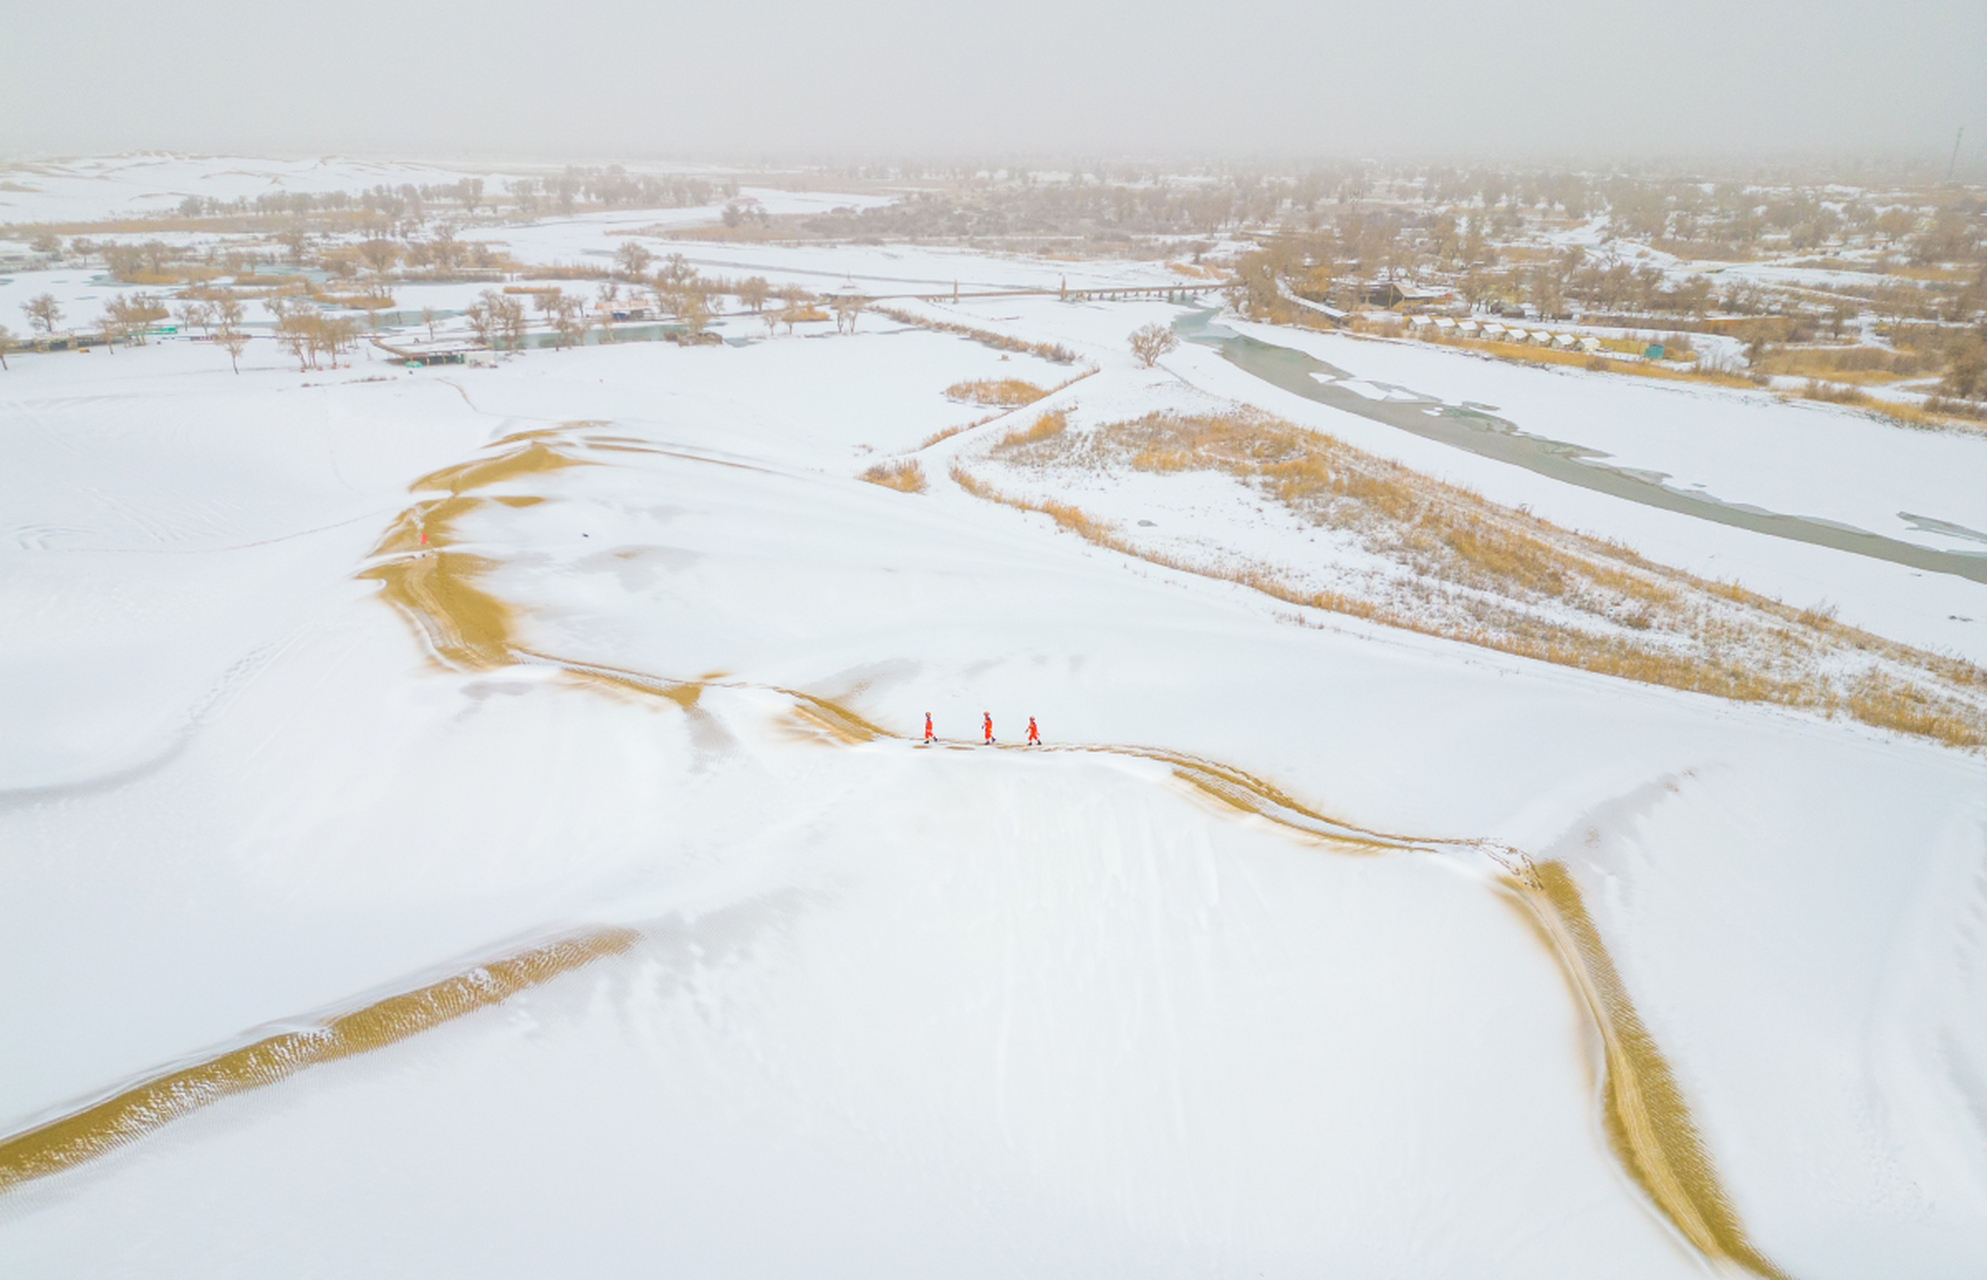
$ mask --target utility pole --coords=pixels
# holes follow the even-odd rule
[[[1964,131],[1963,123],[1957,131],[1946,182],[1948,186],[1952,185],[1956,168],[1956,163]]]

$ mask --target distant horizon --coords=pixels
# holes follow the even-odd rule
[[[1335,167],[1370,166],[1383,170],[1475,168],[1653,175],[1681,181],[1701,172],[1704,181],[1765,180],[1812,182],[1874,170],[1868,177],[1906,176],[1942,183],[1953,156],[1950,138],[1946,154],[1905,149],[1834,153],[1792,150],[1756,153],[1545,154],[1425,151],[1323,153],[1285,152],[1179,153],[1093,152],[1076,155],[1043,151],[806,153],[759,155],[714,151],[562,153],[494,152],[348,147],[231,148],[155,146],[86,150],[0,151],[0,168],[158,157],[255,160],[290,163],[340,160],[456,169],[483,175],[508,168],[552,170],[620,165],[730,174],[828,173],[855,168],[921,166],[942,171],[972,165],[975,172],[1075,175],[1094,173],[1098,167],[1148,169],[1165,176],[1261,171],[1283,173]],[[1987,184],[1987,153],[1974,152],[1969,135],[1954,164],[1955,186]],[[943,177],[944,173],[886,178],[898,182]]]

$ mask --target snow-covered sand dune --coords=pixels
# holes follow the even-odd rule
[[[0,1195],[3,1269],[41,1275],[347,1274],[357,1268],[512,1276],[592,1266],[784,1272],[1645,1276],[1702,1274],[1705,1234],[1618,1134],[1623,1061],[1660,1061],[1698,1137],[1656,1147],[1709,1161],[1666,1176],[1715,1188],[1769,1273],[1959,1275],[1987,1267],[1986,799],[1976,758],[1856,727],[1616,681],[1339,618],[1289,626],[1289,607],[1237,587],[1114,556],[950,485],[944,444],[923,454],[932,491],[903,495],[850,478],[870,461],[974,416],[940,394],[956,379],[1058,371],[954,338],[865,324],[864,334],[688,349],[648,344],[533,355],[488,371],[432,372],[244,373],[189,345],[20,361],[1,386],[6,756],[0,756],[0,974],[0,1114],[15,1133],[180,1065],[420,990],[579,929],[634,932],[595,960],[464,1005],[433,1029],[218,1100],[129,1144]],[[982,322],[1083,345],[1106,369],[1066,395],[1156,395],[1117,351],[1124,331],[1167,309],[1047,303],[986,311]],[[1218,798],[1167,752],[1246,772],[1317,815],[1431,842],[1419,852],[1325,841]],[[1579,898],[1580,916],[1530,914],[1519,854]],[[1010,745],[1030,714],[1061,752],[966,749],[985,710]],[[1587,987],[1550,920],[1590,923]],[[1212,369],[1183,352],[1171,367],[1221,394]],[[928,710],[948,744],[912,746]],[[1656,523],[1600,531],[1674,538]]]

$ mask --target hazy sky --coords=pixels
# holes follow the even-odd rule
[[[947,5],[896,0],[715,0],[694,4],[604,0],[347,0],[340,4],[127,0],[56,6],[16,0],[0,27],[0,151],[16,155],[143,149],[539,157],[829,157],[1099,152],[1580,156],[1783,152],[1945,154],[1962,123],[1970,162],[1987,155],[1987,3],[1982,0],[1750,3],[1487,0],[1259,0],[1228,4],[1065,0]]]

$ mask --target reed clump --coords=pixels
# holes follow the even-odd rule
[[[1010,378],[963,381],[952,384],[944,393],[950,399],[983,406],[1022,407],[1044,398],[1050,391],[1023,380]]]
[[[900,492],[913,494],[926,492],[928,485],[927,478],[919,462],[913,458],[895,461],[879,463],[862,472],[859,478],[867,482]]]
[[[1072,365],[1076,360],[1075,353],[1060,344],[1033,342],[958,323],[939,320],[899,308],[878,305],[872,310],[904,324],[968,338],[999,350],[1032,354],[1055,363]]]
[[[994,448],[998,451],[1011,450],[1039,444],[1053,439],[1065,433],[1068,423],[1066,410],[1055,410],[1043,414],[1027,427],[1016,429],[1005,436]]]
[[[920,452],[993,419],[986,418],[941,429],[925,438],[917,447]]]

